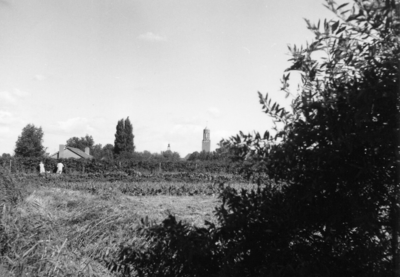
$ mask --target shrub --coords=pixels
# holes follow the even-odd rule
[[[119,262],[140,272],[149,269],[148,274],[186,276],[191,274],[227,276],[400,276],[399,221],[399,171],[400,123],[399,74],[400,46],[399,35],[400,19],[398,10],[400,3],[394,0],[356,1],[352,9],[344,11],[348,4],[337,5],[328,0],[326,6],[339,16],[339,20],[314,24],[307,21],[308,28],[314,32],[316,40],[305,48],[291,47],[293,65],[287,71],[300,71],[302,79],[299,95],[294,98],[292,113],[272,102],[268,96],[259,95],[265,113],[283,126],[273,137],[270,133],[247,135],[242,133],[223,143],[242,165],[242,172],[267,186],[255,192],[225,190],[221,196],[223,204],[216,212],[220,226],[210,226],[204,230],[177,225],[170,217],[166,224],[150,228],[148,237],[149,247],[143,250],[131,248],[128,261],[120,257]],[[193,249],[176,243],[170,252],[169,247],[173,242],[198,236],[204,239],[200,253],[207,253],[207,263],[203,264],[210,271],[192,272],[200,265],[187,258]],[[313,59],[313,52],[324,50],[327,56],[323,61]],[[153,264],[149,258],[159,252],[163,258]],[[283,89],[287,92],[289,73],[283,76]],[[265,176],[278,183],[269,183]]]

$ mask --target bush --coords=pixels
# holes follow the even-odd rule
[[[399,35],[400,19],[398,10],[400,3],[394,0],[385,1],[381,0],[370,1],[356,0],[352,9],[344,11],[348,4],[338,6],[332,1],[327,1],[327,7],[339,16],[339,20],[314,24],[307,22],[308,28],[314,32],[316,40],[305,48],[289,48],[293,55],[293,64],[287,71],[300,71],[302,79],[299,96],[294,97],[292,113],[260,94],[260,101],[266,113],[283,127],[274,136],[269,133],[249,135],[240,134],[223,143],[242,165],[241,172],[267,186],[255,192],[226,190],[220,195],[223,203],[216,213],[220,224],[202,230],[178,224],[170,217],[163,225],[148,228],[147,239],[149,246],[144,249],[129,249],[129,259],[118,258],[120,264],[151,275],[200,276],[315,276],[400,276],[399,221],[400,210],[399,199],[400,122],[399,75],[400,46]],[[195,271],[201,264],[187,258],[192,254],[192,243],[187,246],[174,242],[199,237],[203,248],[199,246],[200,260],[205,252],[207,257],[202,271]],[[326,60],[314,60],[312,54],[323,49],[327,56]],[[289,72],[283,76],[284,91],[288,93]],[[161,259],[153,263],[149,257],[157,258],[155,253],[161,253]],[[266,176],[275,183],[268,183]]]

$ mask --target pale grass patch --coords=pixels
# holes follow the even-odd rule
[[[140,223],[140,219],[146,217],[153,222],[160,222],[166,218],[169,213],[176,216],[178,220],[182,220],[197,226],[202,226],[205,220],[216,222],[214,215],[214,209],[220,203],[218,198],[210,196],[143,196],[137,197],[123,195],[120,191],[112,189],[101,191],[95,194],[59,188],[48,188],[35,186],[14,209],[9,208],[4,210],[1,225],[5,230],[8,248],[6,256],[0,259],[0,276],[88,276],[101,277],[118,276],[107,271],[106,262],[115,258],[120,245],[142,245],[143,241],[137,235],[137,227]]]

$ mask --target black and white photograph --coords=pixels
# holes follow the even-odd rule
[[[67,277],[176,276],[219,277],[245,277],[400,276],[400,0],[0,0],[0,277],[44,276]]]

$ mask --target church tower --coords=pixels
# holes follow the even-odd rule
[[[209,152],[210,152],[210,146],[211,142],[210,139],[210,130],[206,127],[203,131],[202,149],[202,151]]]

